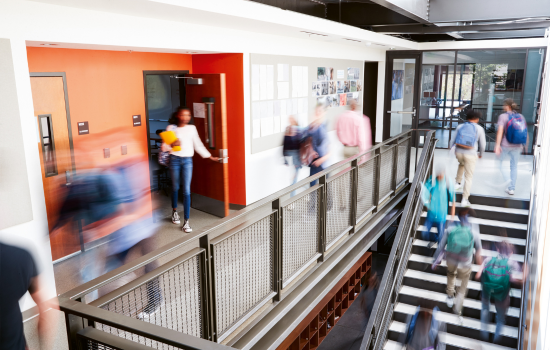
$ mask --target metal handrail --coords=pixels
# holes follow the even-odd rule
[[[383,321],[391,316],[393,312],[393,308],[397,295],[396,288],[400,286],[401,282],[398,274],[407,263],[407,259],[404,259],[408,253],[408,249],[403,249],[408,240],[410,240],[411,231],[414,232],[412,228],[416,226],[421,212],[418,208],[421,187],[430,172],[430,166],[433,166],[433,160],[436,140],[434,136],[436,131],[430,131],[427,135],[421,155],[418,168],[415,175],[398,228],[395,238],[395,242],[391,251],[386,268],[387,273],[385,273],[382,279],[360,348],[361,350],[372,349],[378,344],[378,348],[384,345],[379,343],[385,339],[387,331]],[[428,144],[426,148],[426,140]],[[410,250],[410,243],[408,247]]]
[[[216,294],[214,260],[214,246],[230,236],[235,235],[268,216],[272,216],[272,251],[270,257],[273,262],[270,270],[273,275],[273,292],[268,294],[268,299],[282,300],[283,294],[282,262],[284,258],[282,247],[282,202],[291,192],[318,179],[318,184],[308,191],[317,191],[319,200],[318,215],[319,262],[323,262],[328,250],[326,239],[328,210],[327,203],[329,197],[327,186],[341,175],[350,174],[350,185],[349,200],[351,204],[349,226],[339,237],[356,232],[368,222],[372,216],[363,215],[357,220],[356,215],[358,199],[356,195],[360,167],[368,161],[374,162],[373,194],[372,199],[374,207],[373,214],[388,204],[388,198],[392,198],[405,189],[404,183],[409,177],[411,154],[411,149],[418,141],[420,132],[428,132],[429,145],[434,145],[433,131],[423,130],[409,130],[375,146],[367,151],[334,164],[321,172],[283,189],[238,211],[208,227],[181,238],[152,252],[61,295],[59,299],[61,308],[66,314],[67,333],[70,341],[70,349],[76,348],[78,331],[88,324],[93,325],[97,323],[120,329],[151,340],[163,342],[164,336],[168,337],[164,343],[186,349],[197,348],[187,342],[192,336],[179,337],[182,333],[163,327],[163,337],[154,336],[150,327],[159,327],[125,315],[101,309],[97,307],[147,283],[181,261],[181,256],[147,274],[110,293],[90,305],[84,304],[86,295],[150,263],[198,240],[200,248],[188,254],[199,256],[199,271],[201,303],[201,324],[203,337],[202,341],[213,341],[208,348],[216,348],[217,342],[228,336],[230,332],[226,328],[221,335],[217,333],[218,326],[216,316]],[[380,193],[381,183],[382,155],[392,151],[392,176],[388,183],[388,176],[384,177],[385,184],[384,192],[389,189],[389,193]],[[231,327],[233,329],[250,317],[254,309],[250,309],[242,316],[238,317]],[[407,153],[403,154],[399,152],[401,145],[407,145]],[[344,244],[347,240],[338,240],[330,244]],[[257,309],[266,303],[267,299],[256,304]],[[329,180],[328,175],[337,171],[340,172]],[[406,168],[400,167],[400,174],[398,179],[398,162]],[[295,199],[284,201],[285,206]],[[301,283],[303,278],[292,283]],[[300,193],[297,199],[305,197]],[[414,162],[416,171],[417,156]],[[183,339],[179,343],[174,339]],[[365,162],[362,157],[368,158]]]

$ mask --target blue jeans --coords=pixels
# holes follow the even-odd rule
[[[183,182],[183,193],[184,215],[185,220],[189,219],[190,213],[190,192],[191,194],[190,187],[192,178],[193,166],[192,157],[182,157],[171,155],[170,158],[170,166],[172,182],[172,208],[177,208],[178,193],[181,181],[180,178],[180,174],[182,174]]]
[[[284,151],[284,157],[290,157],[292,160],[292,166],[294,166],[295,170],[294,176],[291,185],[293,185],[297,183],[297,181],[299,173],[300,168],[302,167],[299,150],[288,150]],[[291,196],[292,197],[296,195],[296,190],[292,191]],[[288,159],[285,159],[285,164],[287,160]]]
[[[445,229],[445,225],[446,221],[440,222],[434,222],[430,219],[427,217],[425,221],[426,230],[422,234],[422,239],[426,241],[439,242],[443,234]],[[429,230],[435,225],[437,229],[437,234],[434,233]]]
[[[500,338],[502,328],[505,324],[506,320],[506,316],[510,300],[509,295],[505,300],[501,301],[495,300],[496,318],[496,328],[493,340],[493,343],[497,343]],[[486,295],[486,293],[482,292],[482,307],[481,311],[482,331],[482,337],[487,341],[489,337],[487,327],[489,320],[490,310],[489,312],[490,304],[490,295]]]
[[[502,152],[500,156],[500,170],[504,179],[507,181],[508,177],[503,168],[503,162],[506,155],[510,155],[510,178],[511,182],[508,188],[510,190],[515,190],[515,186],[517,178],[517,169],[519,158],[522,152],[522,148],[516,147],[502,147]]]
[[[324,167],[322,166],[318,167],[311,165],[310,166],[310,176],[311,176],[323,171],[324,169]],[[318,180],[315,180],[310,182],[310,186],[314,186],[317,184]]]

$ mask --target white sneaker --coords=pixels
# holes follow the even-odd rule
[[[458,321],[461,326],[464,324],[464,320],[462,315],[458,315]]]
[[[456,183],[455,186],[455,191],[460,191],[464,188],[463,187],[460,183]]]
[[[514,195],[515,192],[513,191],[515,190],[505,189],[505,192],[510,195]]]
[[[462,207],[470,207],[471,205],[471,203],[466,199],[462,199],[461,204]]]
[[[192,230],[189,224],[189,220],[184,220],[184,224],[182,228],[183,231],[187,233],[193,232],[192,231]]]
[[[172,216],[172,222],[175,224],[180,224],[180,217],[178,213],[176,212],[178,211],[173,211]]]
[[[452,308],[454,304],[454,298],[449,296],[447,296],[446,303],[449,308]]]

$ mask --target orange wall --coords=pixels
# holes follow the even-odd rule
[[[229,202],[235,204],[246,205],[245,173],[244,118],[244,97],[243,74],[243,53],[225,53],[223,54],[211,54],[193,55],[192,60],[194,73],[226,73],[226,81],[227,115],[227,123],[229,166]]]

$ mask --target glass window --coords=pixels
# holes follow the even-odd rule
[[[545,53],[545,49],[530,49],[528,52],[525,79],[525,84],[522,105],[522,113],[528,123],[536,123],[536,113],[540,96],[540,91],[542,74],[542,70]]]
[[[39,115],[40,125],[41,141],[43,154],[44,168],[46,177],[57,175],[57,170],[55,154],[55,146],[54,142],[51,115]]]

